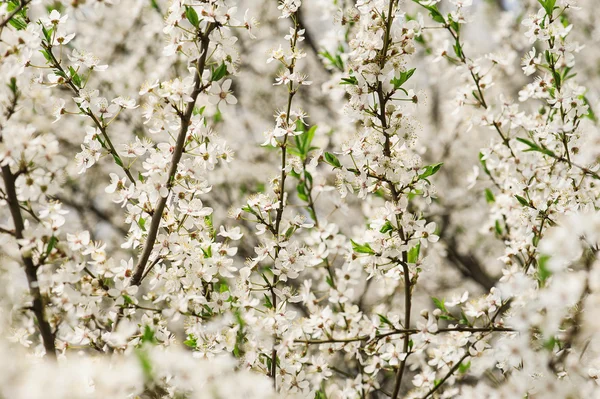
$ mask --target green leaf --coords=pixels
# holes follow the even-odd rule
[[[391,81],[391,82],[394,86],[395,90],[401,87],[404,83],[410,79],[410,78],[414,73],[416,69],[414,68],[405,72],[401,72],[399,77],[398,78],[394,77]]]
[[[359,253],[371,254],[375,254],[375,253],[368,243],[366,244],[361,244],[354,242],[356,241],[351,240],[352,245],[354,252]]]
[[[265,303],[264,302],[265,307],[269,309],[273,309],[273,305],[271,301],[271,300],[267,294],[262,294],[264,295]]]
[[[298,185],[297,186],[297,194],[299,198],[300,199],[305,202],[308,202],[309,198],[307,193],[306,190],[306,186],[304,181],[300,181]]]
[[[413,264],[417,263],[419,257],[420,249],[421,246],[419,241],[416,246],[410,249],[407,254],[407,262]]]
[[[445,300],[441,300],[435,297],[432,297],[432,300],[435,306],[439,309],[445,313],[448,313],[448,311],[446,307],[445,306]]]
[[[330,287],[334,287],[334,284],[330,276],[326,276],[326,282]]]
[[[598,122],[598,119],[587,97],[585,96],[581,96],[584,98],[582,98],[584,102],[588,107],[588,111],[586,115],[583,115],[586,117],[590,119],[595,122]]]
[[[307,159],[308,153],[316,147],[311,147],[312,142],[314,138],[317,127],[316,125],[311,127],[307,131],[304,125],[298,120],[297,127],[296,131],[303,131],[303,133],[299,135],[295,136],[295,140],[298,151],[298,155],[303,161]]]
[[[227,73],[227,68],[225,64],[226,63],[221,63],[221,65],[213,71],[211,78],[211,81],[218,81],[225,77]]]
[[[141,348],[138,348],[135,352],[137,357],[140,362],[144,377],[147,381],[151,381],[153,378],[153,368],[151,362],[150,357],[147,352]]]
[[[485,196],[487,203],[494,203],[495,201],[495,197],[494,195],[490,189],[486,188],[485,191]]]
[[[544,147],[541,147],[535,143],[529,140],[522,138],[516,138],[516,140],[522,143],[527,145],[529,147],[525,152],[533,151],[535,152],[539,152],[543,153],[552,157],[556,157],[556,155],[550,150]]]
[[[358,85],[358,80],[353,76],[349,76],[351,77],[346,77],[342,78],[340,84],[343,85]]]
[[[18,95],[18,91],[17,80],[15,77],[11,77],[7,86],[10,90],[12,92],[13,96],[17,96]]]
[[[514,197],[518,200],[521,205],[528,207],[532,207],[529,201],[523,197],[522,197],[518,195],[514,195]]]
[[[193,335],[189,334],[187,338],[183,343],[187,346],[194,349],[197,347],[197,340]]]
[[[22,30],[27,28],[27,15],[26,13],[27,7],[23,7],[20,11],[13,15],[9,21],[8,20],[9,24],[18,30]],[[7,4],[7,10],[10,12],[14,11],[20,4],[19,2],[12,0]]]
[[[443,24],[447,23],[446,22],[443,16],[439,10],[438,9],[436,5],[425,5],[420,2],[420,0],[413,0],[414,2],[427,9],[430,13],[430,15],[434,21]]]
[[[480,152],[479,155],[479,160],[485,173],[489,176],[491,176],[489,169],[487,167],[486,161],[484,158],[483,160],[484,154]]]
[[[381,324],[385,324],[393,328],[395,328],[393,324],[387,317],[382,314],[378,314]]]
[[[324,155],[325,161],[329,164],[333,166],[335,168],[341,168],[342,166],[340,162],[337,157],[333,154],[328,152],[325,152]]]
[[[49,240],[45,254],[46,254],[46,256],[50,255],[51,252],[55,247],[58,242],[58,238],[54,236],[51,236]]]
[[[157,0],[150,0],[151,6],[153,9],[160,13],[162,13],[160,8],[157,2]]]
[[[202,251],[206,259],[207,258],[212,258],[212,246],[209,245],[206,250],[203,248],[201,248]]]
[[[143,230],[141,231],[146,231],[145,225],[146,221],[146,219],[141,217],[138,220],[138,226]]]
[[[471,361],[466,362],[468,363],[461,363],[459,366],[459,370],[458,368],[459,373],[463,374],[467,372],[470,369],[471,365]]]
[[[422,180],[427,178],[437,173],[441,168],[443,164],[444,163],[436,163],[438,164],[429,165],[424,167],[425,171],[421,174],[419,176],[419,180]]]
[[[191,24],[195,27],[198,27],[199,23],[199,18],[197,13],[193,7],[187,6],[186,5],[186,9],[185,13],[186,17]]]
[[[552,275],[552,273],[547,267],[547,263],[550,258],[550,256],[546,255],[541,255],[538,260],[538,264],[537,275],[538,279],[543,286],[544,284],[548,278]]]
[[[555,6],[556,0],[538,0],[538,1],[542,6],[545,10],[548,16],[552,16],[553,11]]]
[[[118,166],[123,167],[123,165],[122,161],[118,155],[116,154],[112,154],[113,157],[115,162]]]
[[[155,337],[154,331],[152,329],[149,325],[145,325],[144,330],[144,332],[141,338],[142,343],[148,343],[155,344],[157,341]]]
[[[52,59],[48,52],[47,51],[42,49],[43,50],[39,50],[43,55],[47,62],[51,62],[52,60]]]
[[[393,227],[390,221],[386,221],[386,222],[382,227],[380,230],[380,233],[384,234],[393,230]]]
[[[495,222],[495,231],[498,236],[502,236],[503,232],[501,226],[500,227],[500,223],[497,219]]]
[[[48,43],[52,42],[51,41],[53,30],[55,28],[51,28],[47,29],[44,25],[40,23],[45,40]]]
[[[69,69],[70,77],[72,81],[77,87],[81,87],[81,78],[72,66],[69,66]]]

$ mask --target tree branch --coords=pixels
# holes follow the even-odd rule
[[[171,190],[173,185],[179,162],[181,159],[185,144],[189,125],[198,96],[203,89],[202,84],[202,75],[204,71],[207,57],[210,40],[209,35],[217,26],[213,24],[209,24],[201,38],[201,54],[197,64],[197,71],[194,82],[194,89],[191,95],[192,101],[188,103],[184,113],[181,116],[181,125],[176,144],[171,160],[167,183],[167,187],[169,192],[166,196],[160,197],[154,209],[148,235],[138,262],[135,267],[133,276],[131,280],[131,285],[140,285],[144,272],[154,246],[162,217]]]

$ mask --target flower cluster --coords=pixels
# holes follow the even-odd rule
[[[537,0],[482,2],[467,0],[386,0],[266,1],[250,0],[54,1],[10,0],[0,3],[0,347],[1,369],[0,396],[14,398],[222,398],[492,398],[595,397],[600,395],[600,373],[597,305],[600,300],[599,228],[600,170],[598,51],[589,42],[599,34],[600,10],[592,0]]]

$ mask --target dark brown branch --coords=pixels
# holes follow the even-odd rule
[[[167,183],[169,194],[174,183],[175,177],[179,163],[181,159],[185,145],[190,122],[197,99],[204,86],[202,86],[202,77],[205,67],[210,39],[210,33],[217,27],[213,24],[209,24],[201,38],[201,54],[197,63],[197,69],[194,82],[194,89],[191,95],[192,101],[188,103],[186,109],[181,115],[181,125],[174,151],[171,160]],[[167,195],[159,199],[154,209],[150,226],[145,244],[137,264],[136,264],[131,282],[132,285],[140,285],[144,272],[155,243],[159,228],[169,195]]]
[[[44,300],[41,293],[37,276],[37,269],[30,255],[22,253],[21,255],[25,268],[30,294],[33,297],[32,310],[36,318],[38,327],[46,353],[51,358],[56,358],[55,338],[49,323],[46,318]],[[7,201],[15,228],[14,235],[17,240],[23,239],[24,223],[16,191],[15,184],[16,180],[8,165],[1,167],[7,197]],[[2,141],[2,137],[0,133],[0,142]]]
[[[20,12],[28,4],[33,0],[22,0],[18,6],[6,17],[6,19],[0,22],[0,30],[2,30],[10,21],[14,16]]]

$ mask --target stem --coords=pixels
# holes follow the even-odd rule
[[[215,29],[216,25],[210,23],[201,38],[201,55],[197,63],[197,71],[194,82],[194,89],[191,95],[192,101],[188,103],[184,113],[180,115],[181,125],[176,144],[171,160],[167,183],[168,192],[166,196],[160,197],[155,207],[152,215],[152,219],[147,238],[141,255],[135,267],[133,276],[131,280],[131,285],[140,285],[144,272],[154,246],[162,217],[167,202],[173,185],[179,162],[182,156],[185,145],[189,125],[198,96],[202,90],[202,75],[205,68],[206,61],[210,40],[209,35]]]
[[[130,181],[135,185],[136,181],[130,171],[129,168],[124,166],[121,158],[109,137],[106,130],[106,126],[104,126],[95,114],[88,108],[87,110],[82,108],[79,104],[77,104],[81,112],[89,116],[100,131],[104,140],[105,145],[116,162],[117,158],[121,164],[120,166],[123,170]],[[52,51],[52,47],[50,43],[44,45],[47,53],[51,59],[52,66],[63,73],[66,76],[70,76],[64,69],[56,58]],[[66,83],[77,96],[81,98],[80,88],[73,83],[72,79],[68,79]]]
[[[276,214],[274,233],[277,243],[273,260],[274,265],[278,258],[279,252],[280,225],[283,216],[285,195],[285,183],[287,175],[285,170],[287,151],[287,142],[289,134],[286,133],[281,146],[281,172],[279,190],[279,205]],[[277,350],[275,349],[277,337],[275,333],[273,336],[273,344],[271,354],[271,366],[270,375],[273,380],[274,391],[277,390],[276,376],[277,370]],[[289,123],[291,109],[293,98],[296,92],[291,80],[288,87],[288,97],[285,123],[286,127]],[[271,300],[275,313],[277,309],[277,298],[274,289],[277,283],[277,279],[274,275],[273,284],[269,287],[271,294]],[[294,35],[290,44],[293,51],[296,45],[299,27],[297,20],[292,16],[294,24]],[[288,68],[290,74],[294,74],[295,62],[293,59]]]
[[[6,19],[0,22],[0,31],[7,25],[14,16],[20,12],[23,8],[33,0],[22,0],[18,6],[6,17]]]
[[[46,353],[51,358],[56,358],[55,336],[46,318],[44,301],[42,297],[37,276],[37,268],[34,264],[30,255],[26,255],[21,250],[21,255],[25,268],[30,294],[33,298],[32,309],[37,321],[38,327]],[[16,179],[9,166],[6,165],[1,168],[6,192],[6,199],[8,204],[15,228],[14,235],[20,250],[22,249],[18,241],[24,238],[23,234],[24,228],[24,221],[21,212],[15,185]],[[0,142],[2,142],[2,136],[0,133]]]

